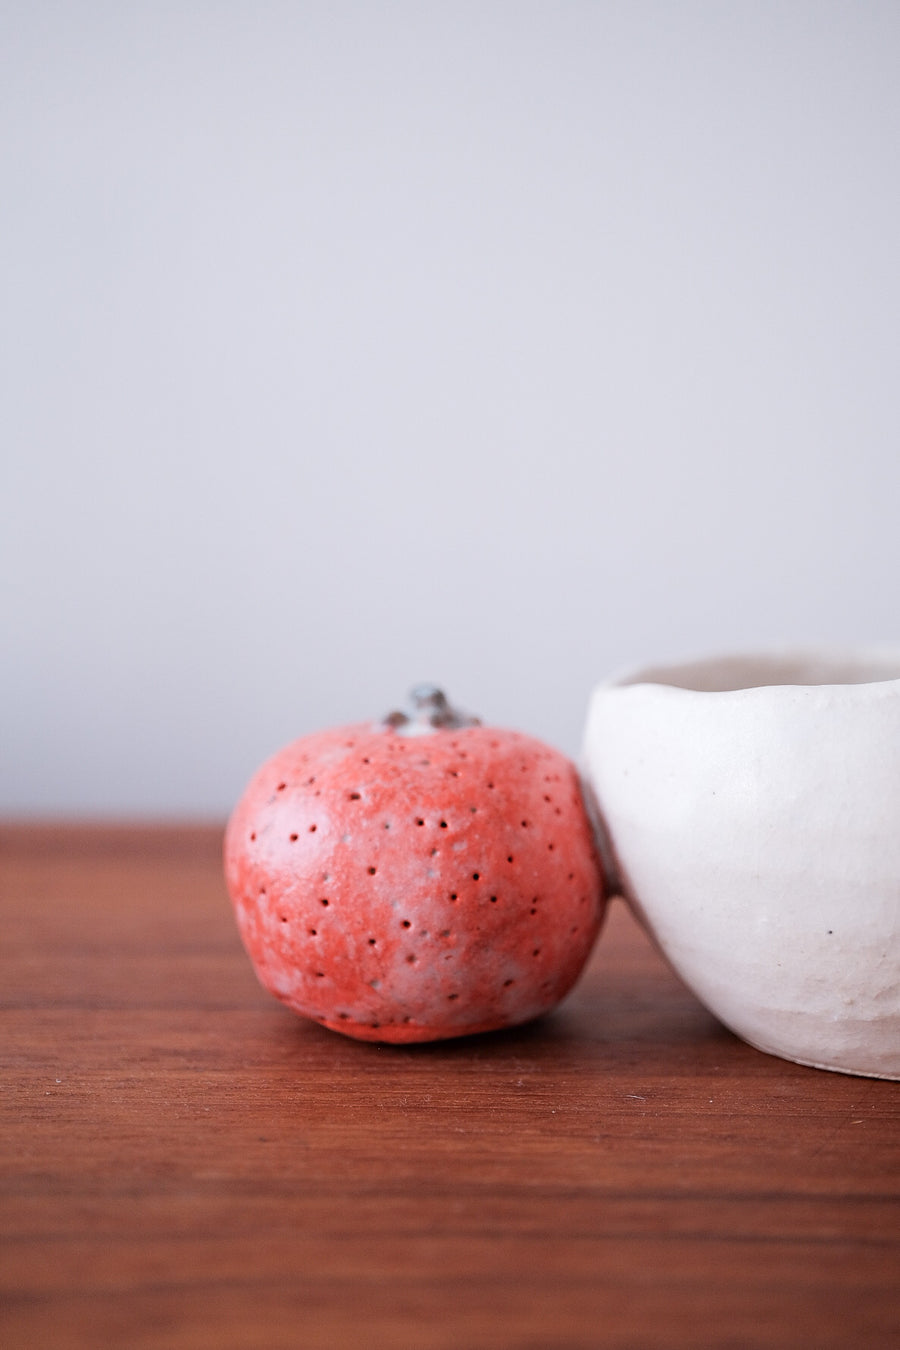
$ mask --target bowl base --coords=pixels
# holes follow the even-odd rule
[[[762,1053],[802,1066],[824,1071],[887,1081],[900,1081],[900,1072],[895,1072],[851,1068],[837,1064],[831,1064],[807,1058],[800,1057],[777,1050],[743,1035],[736,1033],[748,1044]]]

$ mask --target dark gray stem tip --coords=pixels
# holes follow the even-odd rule
[[[384,723],[402,734],[421,734],[425,731],[445,728],[452,729],[480,725],[480,719],[469,715],[451,705],[443,691],[435,685],[424,683],[414,687],[409,695],[410,712],[395,709],[384,718]]]

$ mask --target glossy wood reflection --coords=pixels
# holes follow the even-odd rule
[[[898,1085],[817,1072],[761,1055],[721,1029],[671,974],[618,901],[581,985],[552,1017],[519,1031],[399,1050],[351,1042],[291,1016],[259,989],[239,943],[221,878],[220,830],[196,828],[7,827],[1,832],[0,1055],[3,1071],[0,1177],[0,1344],[12,1347],[258,1347],[566,1350],[593,1347],[894,1347],[899,1334]]]

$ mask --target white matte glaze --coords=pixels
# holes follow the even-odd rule
[[[599,685],[591,697],[584,747],[585,771],[623,890],[685,983],[727,1026],[759,1049],[811,1066],[870,1076],[900,1079],[900,650],[743,656],[634,671]]]

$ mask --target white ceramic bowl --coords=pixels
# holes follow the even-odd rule
[[[584,747],[585,771],[620,884],[673,966],[702,1001],[733,1031],[761,1050],[807,1065],[869,1076],[900,1079],[900,649],[843,653],[818,652],[726,658],[639,670],[599,685],[591,699]]]

